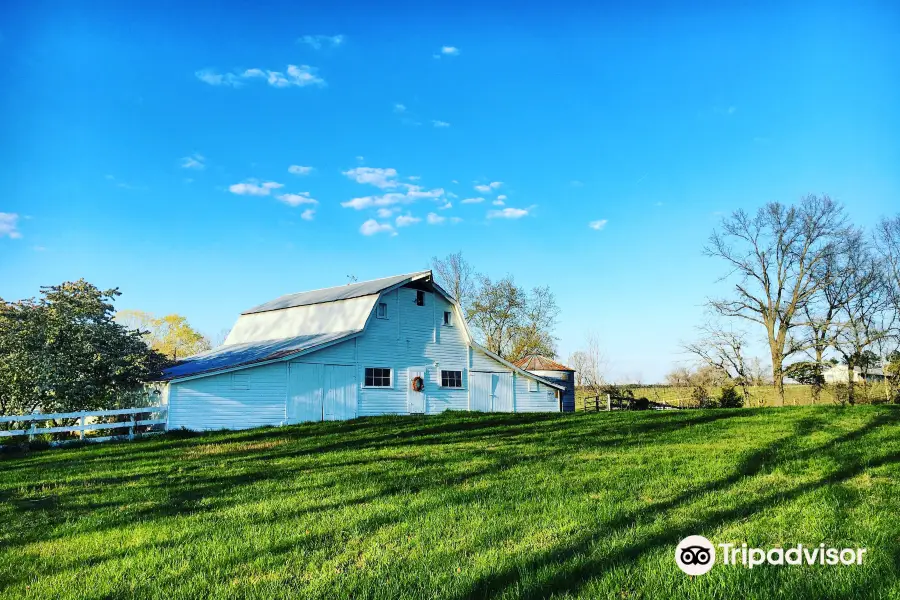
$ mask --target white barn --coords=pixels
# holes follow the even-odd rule
[[[184,359],[165,371],[163,399],[168,405],[169,429],[183,428],[195,430],[234,429],[390,414],[436,414],[449,409],[494,412],[560,412],[563,385],[529,373],[474,343],[457,302],[434,282],[431,270],[342,286],[288,295],[242,312],[222,347]]]

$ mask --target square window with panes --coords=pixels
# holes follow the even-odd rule
[[[391,377],[392,373],[390,368],[365,368],[365,380],[364,385],[367,387],[391,387]]]
[[[462,371],[441,370],[441,383],[442,387],[457,388],[462,388]]]

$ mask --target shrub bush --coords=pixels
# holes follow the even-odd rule
[[[741,408],[744,404],[743,396],[733,387],[727,387],[722,389],[718,402],[719,407],[724,408]]]

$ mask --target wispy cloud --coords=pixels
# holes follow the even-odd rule
[[[579,180],[574,180],[570,181],[570,187],[580,188],[584,186],[583,182]]]
[[[399,208],[380,208],[375,212],[379,218],[390,218]]]
[[[467,198],[460,201],[464,204],[470,204],[481,203],[485,201],[486,200],[482,197],[475,197],[471,198]]]
[[[400,103],[395,103],[393,109],[394,112],[399,114],[400,113],[405,113],[407,109],[405,105]]]
[[[201,170],[205,168],[205,157],[197,153],[181,158],[180,165],[182,168],[189,169]]]
[[[129,190],[134,191],[147,191],[148,188],[146,186],[134,185],[124,181],[120,180],[112,175],[106,175],[105,179],[113,183],[117,187],[121,189]]]
[[[314,170],[313,167],[309,166],[292,165],[288,167],[288,172],[295,175],[308,175]]]
[[[490,193],[500,188],[503,184],[503,182],[496,181],[486,184],[479,184],[474,186],[475,190],[481,193]]]
[[[276,196],[277,199],[282,202],[291,206],[297,206],[305,204],[311,204],[315,205],[318,204],[318,200],[312,198],[309,192],[301,192],[297,194],[293,193],[287,193]]]
[[[487,213],[487,217],[490,219],[496,218],[513,219],[521,218],[529,214],[529,209],[524,209],[509,207],[498,210],[492,210]]]
[[[503,206],[505,205],[505,201],[499,197],[491,203],[494,205],[497,206]]]
[[[446,128],[450,127],[450,123],[444,121],[438,120],[432,120],[431,122],[435,128]]]
[[[446,221],[446,217],[437,214],[432,212],[427,215],[427,223],[432,225],[444,223]]]
[[[382,189],[388,189],[397,187],[398,183],[396,180],[397,174],[396,169],[390,168],[358,167],[343,172],[344,175],[362,184],[369,184]]]
[[[415,217],[409,214],[405,215],[401,215],[396,218],[395,223],[397,227],[403,227],[412,225],[421,222],[422,220],[421,218]]]
[[[451,56],[456,56],[460,53],[459,49],[453,46],[443,46],[440,51],[440,55]]]
[[[8,237],[11,239],[18,239],[22,237],[22,234],[18,231],[17,227],[19,216],[17,213],[10,213],[0,212],[0,238],[4,237]]]
[[[301,219],[309,221],[313,221],[315,214],[315,209],[310,208],[305,210],[301,213]]]
[[[299,38],[296,42],[308,45],[314,49],[318,50],[324,47],[328,47],[335,48],[341,46],[345,40],[345,36],[341,34],[336,35],[305,35]]]
[[[409,186],[406,192],[389,192],[385,194],[359,197],[341,203],[341,206],[358,210],[379,207],[388,207],[401,204],[410,204],[420,199],[434,199],[439,198],[444,195],[444,190],[441,188],[430,190],[425,190],[417,186]]]
[[[446,201],[446,203],[438,208],[438,210],[446,210],[451,209],[453,205],[450,201]]]
[[[588,226],[592,229],[596,230],[600,230],[604,229],[608,222],[608,219],[600,219],[602,220],[597,220],[589,222]]]
[[[247,81],[256,79],[265,80],[271,87],[284,88],[293,86],[302,87],[311,85],[324,86],[326,81],[317,75],[317,69],[308,65],[288,65],[285,72],[259,69],[255,68],[247,69],[241,72],[219,73],[211,69],[200,70],[195,73],[196,77],[205,83],[216,86],[225,86],[238,87]]]
[[[255,179],[249,179],[244,182],[230,185],[228,189],[232,193],[239,195],[268,196],[276,189],[283,187],[283,184],[271,181],[265,182],[260,182]]]
[[[380,223],[374,219],[369,219],[362,224],[360,228],[360,233],[366,236],[374,235],[380,233],[395,233],[394,229],[389,223]]]

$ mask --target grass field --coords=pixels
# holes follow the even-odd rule
[[[686,387],[661,386],[641,387],[628,386],[637,398],[645,397],[652,401],[666,403],[676,406],[692,406],[691,389]],[[805,406],[813,404],[811,385],[790,384],[785,386],[785,404],[789,406]],[[885,402],[887,397],[886,385],[880,383],[858,384],[856,390],[856,401],[860,403]],[[773,385],[766,386],[751,386],[750,391],[752,406],[776,406],[777,393]],[[833,386],[826,386],[821,392],[818,405],[832,405],[836,404]],[[582,410],[584,395],[591,395],[579,388],[576,392],[576,410]],[[713,388],[708,391],[711,397],[718,398],[722,392],[721,388]]]
[[[890,406],[859,406],[552,415],[447,414],[423,419],[391,417],[196,436],[174,435],[148,440],[0,456],[0,598],[541,598],[550,596],[594,598],[900,598],[900,410]],[[689,534],[702,534],[716,542],[744,542],[761,547],[798,544],[864,547],[869,550],[861,566],[714,567],[710,573],[691,579],[677,569],[673,556],[676,543]]]

